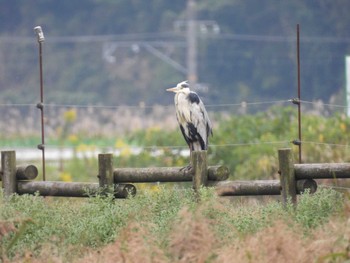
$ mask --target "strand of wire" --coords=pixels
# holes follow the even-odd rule
[[[38,104],[20,103],[3,103],[5,104],[0,104],[0,107],[18,107],[31,106],[35,106]]]
[[[85,104],[87,105],[81,104],[62,104],[48,103],[46,104],[42,104],[46,107],[51,107],[74,108],[109,108],[113,109],[122,108],[153,108],[154,105],[103,105]],[[247,101],[243,101],[239,103],[235,103],[213,104],[206,104],[206,107],[210,108],[211,107],[227,107],[238,106],[243,107],[251,105],[275,104],[280,104],[294,101],[294,99],[281,99],[283,100],[261,101],[253,101],[251,102]],[[350,106],[336,104],[326,103],[314,101],[300,100],[300,103],[304,104],[319,105],[330,107],[341,108],[345,109],[350,107]],[[37,106],[37,104],[29,103],[0,103],[0,107],[14,107]],[[158,107],[173,107],[173,105],[156,105]]]
[[[210,144],[209,147],[230,147],[247,146],[275,144],[282,145],[286,145],[291,143],[291,141],[266,141],[264,142],[256,142],[238,143],[216,144]],[[125,145],[125,146],[112,147],[112,148],[121,149],[127,148],[132,149],[143,149],[148,150],[167,149],[188,149],[188,146],[184,145],[170,145],[160,146],[156,145],[142,146]],[[46,144],[45,147],[52,148],[61,148],[74,147],[72,146],[57,145],[51,144]],[[105,148],[107,148],[111,146],[103,145],[96,145],[96,147]]]
[[[280,141],[268,141],[246,142],[229,143],[217,144],[209,144],[209,147],[215,148],[222,147],[241,147],[248,146],[271,145],[288,145],[293,144],[293,141],[287,140]],[[111,147],[110,145],[98,145],[92,144],[87,146],[103,148],[112,148],[121,149],[125,148],[138,149],[152,149],[150,150],[159,149],[186,149],[189,148],[185,145],[166,145],[162,146],[156,145],[146,145],[134,146],[136,145],[115,146]],[[326,143],[310,141],[301,141],[301,143],[306,144],[326,146],[335,147],[342,147],[346,148],[350,147],[350,144],[346,144]],[[45,144],[44,147],[51,148],[65,148],[76,147],[78,146],[66,145]],[[30,147],[19,147],[22,148],[32,148]],[[3,146],[4,149],[8,146]]]
[[[342,144],[332,143],[322,142],[306,141],[301,141],[302,144],[309,144],[320,145],[324,146],[339,147],[350,147],[350,145],[348,144]]]
[[[343,108],[345,109],[350,107],[350,106],[342,105],[333,104],[327,103],[323,103],[322,101],[322,103],[314,101],[312,101],[300,100],[300,103],[305,104],[310,104],[314,105],[317,104],[317,105],[321,104],[321,105],[330,107]]]
[[[49,103],[47,104],[43,104],[44,107],[51,107],[74,108],[108,108],[112,109],[123,108],[146,108],[163,107],[167,108],[168,107],[173,107],[173,105],[96,105],[90,104],[92,105],[74,104],[59,104]],[[292,101],[287,99],[285,100],[262,101],[251,102],[247,102],[245,101],[238,103],[216,104],[207,104],[206,107],[224,107],[239,106],[243,107],[251,105],[275,104],[277,104],[286,103]],[[12,103],[6,103],[4,104],[0,104],[0,107],[14,107],[33,106],[37,106],[37,104],[16,103],[10,104]]]
[[[220,147],[236,147],[249,146],[270,145],[274,145],[272,144],[281,145],[287,145],[294,144],[293,141],[287,140],[283,140],[285,141],[269,141],[247,142],[228,143],[220,144],[209,144],[209,147],[217,148]],[[114,147],[117,148],[135,148],[140,149],[138,148],[147,149],[174,149],[189,148],[185,145],[182,146],[178,145],[168,145],[162,146],[156,145],[144,146],[140,146],[124,145],[126,146]],[[346,148],[350,147],[350,144],[325,143],[309,141],[301,141],[301,143],[305,144],[309,144],[325,146],[336,147],[342,147]],[[52,145],[44,145],[47,147],[66,147],[68,146]],[[103,147],[101,148],[109,147],[106,145],[100,145],[97,147]]]

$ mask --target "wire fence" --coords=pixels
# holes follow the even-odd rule
[[[47,112],[48,119],[52,118],[56,115],[59,110],[65,111],[68,109],[89,110],[107,110],[112,111],[125,110],[129,110],[133,112],[141,112],[144,114],[144,110],[151,110],[148,115],[152,116],[152,109],[165,109],[175,127],[177,126],[174,109],[174,105],[146,105],[142,104],[138,105],[99,105],[69,104],[60,104],[51,103],[43,105]],[[137,155],[144,151],[152,152],[153,156],[161,156],[165,150],[171,151],[175,154],[185,156],[189,156],[188,148],[186,144],[176,145],[171,144],[167,145],[120,145],[99,143],[94,146],[96,147],[85,150],[91,154],[86,153],[84,156],[93,156],[97,152],[108,149],[116,153],[126,148],[129,149],[131,154]],[[260,101],[244,101],[239,103],[211,104],[207,104],[206,107],[210,113],[213,111],[225,112],[229,114],[246,114],[246,111],[239,111],[236,109],[246,109],[250,107],[263,107],[284,106],[293,105],[293,99],[280,99],[282,100]],[[294,144],[292,138],[287,138],[284,140],[263,140],[247,142],[228,141],[223,143],[217,144],[213,143],[209,144],[209,148],[214,150],[222,148],[251,147],[270,146],[275,148],[280,147],[290,147]],[[323,115],[322,111],[326,107],[330,109],[333,108],[344,112],[349,106],[327,103],[323,103],[319,101],[310,101],[300,100],[303,110],[303,114],[306,114],[310,109],[311,113],[315,108],[319,111],[320,116],[328,117],[329,115]],[[307,145],[334,148],[341,148],[346,149],[350,148],[350,144],[344,144],[329,142],[322,142],[311,140],[301,140],[302,145]],[[32,109],[36,111],[37,104],[31,103],[16,103],[12,104],[0,104],[0,110],[23,107]],[[58,149],[61,153],[68,149],[72,149],[76,147],[71,145],[53,143],[49,141],[45,146],[48,151]],[[341,191],[349,191],[350,189],[346,184],[339,183],[333,186],[332,182],[323,182],[318,184],[322,187],[330,188]],[[30,146],[20,147],[20,149],[37,150]],[[12,149],[17,147],[3,146],[2,149],[7,148]],[[36,159],[40,160],[40,150]],[[153,124],[157,125],[160,120],[156,120]],[[18,123],[12,123],[18,129]],[[39,119],[32,122],[39,124]],[[20,118],[24,116],[19,115],[16,117]],[[50,122],[45,124],[51,126]],[[76,123],[79,125],[79,118]],[[36,133],[39,135],[39,128]],[[50,153],[46,156],[50,158]],[[51,154],[55,159],[55,154]],[[27,153],[24,151],[23,156]],[[24,113],[29,112],[25,110]]]
[[[98,105],[66,104],[60,104],[50,103],[48,104],[44,104],[44,108],[49,111],[47,125],[50,126],[54,115],[57,117],[57,108],[68,109],[79,109],[108,110],[128,109],[131,110],[141,111],[145,109],[168,109],[167,116],[170,112],[170,119],[174,124],[173,128],[177,126],[176,122],[175,113],[171,114],[174,108],[174,105],[146,105],[142,104],[138,105]],[[239,103],[223,104],[210,104],[206,105],[209,112],[212,109],[236,107],[243,108],[248,108],[253,106],[268,105],[271,107],[277,105],[281,106],[289,103],[292,105],[294,99],[280,99],[282,100],[262,101],[252,101],[254,102],[244,101]],[[272,141],[236,142],[229,142],[218,144],[209,144],[209,146],[214,148],[225,147],[238,147],[247,146],[270,145],[289,145],[293,143],[292,138],[286,138],[286,140]],[[322,103],[318,101],[309,101],[301,100],[302,105],[312,105],[319,108],[325,107],[346,109],[350,106]],[[187,149],[187,145],[141,145],[142,149],[146,150],[163,149]],[[341,147],[348,148],[350,144],[341,144],[330,142],[308,141],[302,139],[301,144],[309,144],[332,147]],[[14,108],[25,107],[36,108],[38,104],[30,103],[11,103],[7,104],[0,104],[0,108]],[[44,147],[51,148],[66,148],[71,146],[65,145],[48,143]],[[114,148],[123,148],[138,149],[141,147],[139,146],[126,145],[128,146],[114,146]],[[111,145],[98,145],[98,147],[105,148]],[[18,123],[12,123],[12,125],[16,125],[15,129],[18,129]],[[17,116],[20,120],[21,117],[25,118],[27,117],[19,115]],[[232,112],[232,114],[241,114],[241,112]],[[158,124],[155,120],[152,125],[156,125]],[[50,114],[50,110],[55,112]],[[80,125],[78,120],[76,125]],[[4,146],[2,148],[6,148],[9,146]],[[33,120],[32,123],[37,122]]]
[[[109,109],[128,108],[137,109],[152,108],[156,106],[159,107],[169,108],[173,108],[174,106],[173,104],[169,105],[163,105],[159,104],[151,105],[146,105],[142,103],[138,105],[108,105],[86,104],[65,104],[47,103],[43,103],[44,106],[50,108],[50,107],[61,108],[92,108]],[[280,105],[286,103],[293,103],[294,99],[286,99],[267,101],[242,101],[238,103],[208,104],[204,105],[208,108],[236,107],[246,107],[256,105]],[[314,101],[300,100],[300,103],[306,105],[313,105],[318,107],[323,106],[323,107],[338,108],[345,109],[350,108],[350,106],[329,103],[325,103],[321,101],[315,100]],[[0,103],[0,107],[37,107],[37,103]]]

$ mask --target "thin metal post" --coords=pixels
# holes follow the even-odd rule
[[[45,139],[44,118],[44,96],[43,77],[43,73],[42,52],[42,44],[45,40],[43,32],[41,27],[39,26],[38,26],[34,28],[34,30],[37,36],[37,38],[39,45],[39,60],[40,80],[40,103],[37,104],[37,108],[40,109],[41,113],[41,143],[38,147],[42,152],[42,163],[43,181],[47,180],[46,179],[45,164]]]
[[[299,145],[298,143],[299,151],[299,163],[302,163],[302,144],[301,125],[301,91],[300,72],[300,33],[299,24],[297,24],[297,77],[298,87],[297,85],[298,91],[298,131]]]

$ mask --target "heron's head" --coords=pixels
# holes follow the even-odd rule
[[[178,83],[176,87],[165,89],[168,91],[174,92],[177,93],[182,92],[186,93],[184,92],[187,92],[191,91],[189,89],[189,84],[187,80],[179,83]]]

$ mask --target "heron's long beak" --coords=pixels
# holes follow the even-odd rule
[[[179,89],[176,87],[172,87],[174,88],[170,88],[166,89],[166,91],[173,92],[175,92]]]

